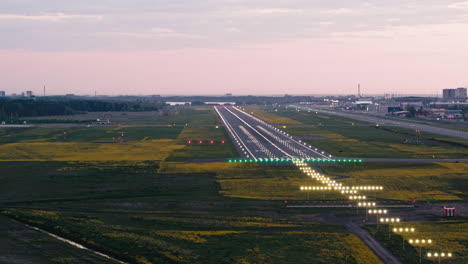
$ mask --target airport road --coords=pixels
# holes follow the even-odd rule
[[[339,116],[348,118],[360,121],[369,122],[381,125],[391,126],[417,130],[417,129],[427,133],[437,134],[447,136],[464,139],[468,139],[468,132],[461,131],[444,128],[432,126],[420,123],[414,123],[405,121],[393,120],[382,118],[376,116],[372,116],[359,114],[355,114],[343,112],[338,112],[321,109],[317,109],[308,107],[302,107],[291,105],[292,107],[296,107],[308,110],[312,110],[318,112],[322,112],[327,114]]]
[[[281,130],[243,111],[235,107],[229,106],[216,106],[215,109],[223,123],[225,128],[242,157],[253,159],[290,158],[331,158],[330,154],[316,148],[300,140],[296,140],[292,136]]]

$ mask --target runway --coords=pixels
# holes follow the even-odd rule
[[[243,111],[236,107],[230,106],[215,106],[216,111],[220,117],[226,130],[231,138],[241,157],[257,160],[270,159],[288,159],[297,158],[314,159],[312,158],[328,159],[332,158],[332,155],[314,147],[301,140],[297,140],[287,133]]]

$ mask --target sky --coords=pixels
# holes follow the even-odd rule
[[[358,82],[364,95],[403,94],[441,95],[441,89],[468,86],[468,1],[462,0],[236,0],[0,0],[0,89],[10,94],[30,90],[40,95],[45,84],[48,94],[70,94],[146,95],[159,94],[218,95],[228,93],[239,95],[330,94],[356,94]]]

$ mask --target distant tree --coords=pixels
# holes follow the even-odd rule
[[[409,111],[409,116],[411,117],[415,117],[417,111],[413,105],[409,105],[408,107],[407,105],[407,111]]]
[[[192,105],[196,106],[197,105],[202,105],[206,104],[202,101],[192,101],[191,104]]]

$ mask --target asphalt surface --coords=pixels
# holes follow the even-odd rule
[[[426,124],[401,121],[397,120],[393,120],[382,118],[376,116],[372,116],[359,114],[354,114],[343,112],[338,112],[320,109],[311,108],[307,107],[300,107],[307,110],[312,110],[318,112],[322,112],[327,114],[339,116],[361,121],[373,123],[380,125],[399,127],[409,129],[420,130],[424,133],[430,133],[459,138],[464,139],[468,139],[468,132],[461,131],[444,128],[432,126]],[[296,105],[292,107],[297,107]]]
[[[299,139],[294,138],[285,132],[235,107],[229,106],[217,106],[216,110],[222,121],[226,130],[231,138],[235,146],[243,158],[257,159],[274,158],[331,158],[331,155],[308,144]]]

